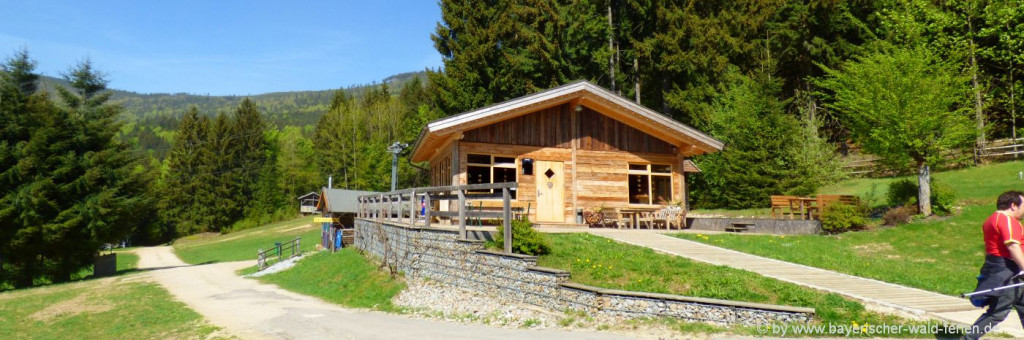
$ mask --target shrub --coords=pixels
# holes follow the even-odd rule
[[[931,189],[931,201],[934,213],[945,216],[952,214],[955,201],[955,193],[953,189],[945,185],[933,181]]]
[[[901,179],[891,183],[887,195],[888,204],[895,207],[908,205],[917,204],[918,187],[917,184],[909,179]]]
[[[533,228],[531,223],[524,218],[512,220],[512,232],[513,236],[512,243],[512,252],[529,255],[544,255],[550,253],[551,247],[549,242],[545,236]],[[504,245],[504,232],[502,226],[498,225],[494,240],[491,245],[501,249]]]
[[[900,206],[889,210],[882,216],[883,224],[887,226],[893,226],[902,224],[909,223],[911,218],[914,213],[913,209],[909,207],[904,206]]]
[[[858,206],[839,203],[830,206],[822,212],[820,219],[823,230],[830,233],[836,233],[862,227],[867,224],[864,209]]]
[[[903,179],[891,183],[887,195],[889,205],[895,207],[917,205],[918,186],[915,181],[908,179]],[[936,181],[932,181],[931,188],[931,202],[934,213],[938,215],[948,215],[952,213],[955,200],[955,193],[953,189]]]

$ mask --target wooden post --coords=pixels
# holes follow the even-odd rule
[[[411,226],[415,226],[416,215],[415,211],[416,207],[415,203],[416,193],[414,189],[410,194],[409,199],[409,225]]]
[[[504,250],[507,254],[512,252],[512,240],[511,221],[510,198],[509,188],[502,188],[503,196],[503,221],[504,243]]]
[[[429,192],[425,192],[427,193],[424,193],[425,211],[424,218],[425,220],[424,225],[425,229],[430,227],[432,217],[431,216],[431,212],[432,206],[430,197]]]
[[[465,195],[462,189],[457,189],[458,197],[458,206],[459,232],[460,238],[465,239],[467,238],[466,228]]]

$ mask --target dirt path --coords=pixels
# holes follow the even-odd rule
[[[238,269],[254,265],[254,261],[210,264],[206,265],[187,265],[175,256],[170,247],[138,248],[139,269],[150,269],[153,277],[173,295],[207,318],[212,324],[222,327],[229,333],[244,339],[501,339],[620,339],[625,337],[617,334],[552,330],[530,330],[508,329],[433,320],[413,319],[398,315],[347,309],[306,296],[286,291],[275,286],[262,284],[255,280],[242,278],[233,274]]]

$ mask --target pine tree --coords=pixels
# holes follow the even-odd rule
[[[149,186],[145,174],[134,170],[138,163],[125,144],[115,138],[119,127],[116,119],[121,112],[120,106],[107,103],[106,80],[102,74],[93,69],[90,61],[86,60],[72,68],[65,76],[73,89],[57,88],[63,105],[54,104],[46,95],[33,95],[23,111],[13,113],[29,118],[28,139],[20,142],[13,153],[16,163],[5,175],[4,202],[9,203],[0,218],[11,237],[3,247],[15,286],[20,287],[31,285],[37,277],[54,282],[64,282],[71,279],[71,275],[89,264],[102,243],[123,240],[144,217],[139,213],[149,201],[143,195]],[[24,84],[5,83],[24,89]]]

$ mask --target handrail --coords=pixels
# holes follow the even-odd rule
[[[446,220],[458,219],[459,234],[464,240],[467,236],[466,227],[467,217],[497,217],[502,219],[505,252],[511,252],[511,190],[517,190],[518,182],[504,182],[450,186],[423,187],[398,190],[384,193],[359,196],[357,217],[399,223],[406,223],[411,226],[421,225],[425,228],[430,228],[434,216]],[[467,212],[466,200],[475,198],[501,198],[502,208],[500,213]],[[457,201],[457,211],[433,211],[433,201]],[[491,190],[488,194],[475,193],[471,191],[482,191]]]
[[[267,250],[258,249],[257,264],[258,270],[262,270],[268,267],[267,258],[269,253],[273,251],[277,254],[277,262],[281,262],[284,251],[288,250],[291,253],[289,257],[290,258],[301,255],[301,237],[296,237],[296,238],[285,243],[275,242],[275,246]]]

